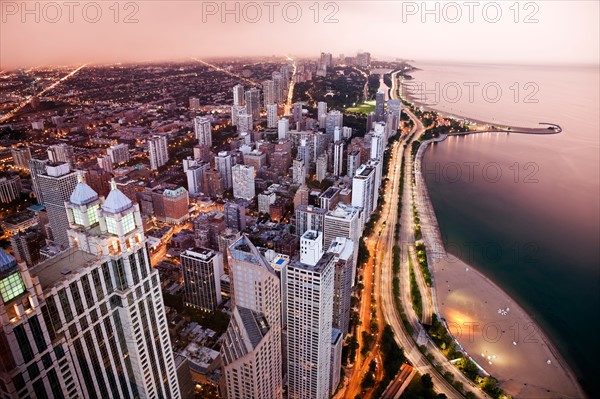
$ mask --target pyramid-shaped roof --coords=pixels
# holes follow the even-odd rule
[[[4,272],[8,271],[16,266],[16,261],[14,257],[7,253],[3,250],[0,249],[0,273],[4,273]]]
[[[116,213],[121,212],[133,206],[132,201],[116,187],[114,180],[110,182],[112,188],[102,207],[103,210],[110,213]]]
[[[70,197],[70,202],[77,205],[85,205],[94,201],[99,198],[98,194],[88,185],[84,182],[80,181],[75,188],[73,192]]]

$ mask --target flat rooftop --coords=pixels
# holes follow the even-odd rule
[[[68,278],[72,273],[76,272],[83,267],[95,263],[99,258],[95,255],[79,250],[70,249],[61,253],[56,256],[45,261],[37,265],[30,269],[31,274],[38,277],[40,283],[43,289],[49,288],[55,285],[64,279]]]

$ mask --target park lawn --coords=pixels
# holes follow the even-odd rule
[[[375,111],[375,101],[366,101],[360,104],[359,104],[354,107],[350,107],[345,110],[348,112],[353,112],[367,114]]]

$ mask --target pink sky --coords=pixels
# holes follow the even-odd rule
[[[25,12],[21,1],[0,0],[0,70],[22,66],[60,65],[188,59],[192,57],[270,55],[315,56],[322,51],[352,55],[358,50],[369,51],[376,57],[395,57],[420,60],[509,63],[588,63],[599,64],[599,6],[597,1],[542,1],[518,3],[518,16],[513,1],[477,2],[470,9],[463,0],[452,3],[428,1],[427,7],[432,13],[424,14],[423,2],[395,1],[343,1],[318,3],[320,11],[315,24],[314,1],[273,1],[279,5],[271,7],[268,2],[228,1],[227,7],[238,10],[239,22],[235,21],[236,13],[223,15],[222,2],[145,0],[119,3],[120,12],[116,16],[112,1],[77,1],[70,20],[68,2],[26,1],[29,13]],[[326,16],[333,12],[337,22],[324,23]],[[126,16],[133,11],[136,22],[124,23]],[[254,23],[257,8],[263,15]],[[528,15],[538,22],[524,23]],[[273,23],[269,22],[269,9],[273,10]],[[302,13],[293,24],[298,8]],[[203,10],[214,11],[214,15],[203,14]],[[502,13],[494,24],[498,9]],[[473,22],[469,20],[471,10]]]

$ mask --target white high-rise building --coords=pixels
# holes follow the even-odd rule
[[[339,127],[342,128],[343,124],[343,113],[337,110],[334,110],[327,113],[326,118],[325,128],[326,130],[326,134],[332,138],[333,138],[335,127]]]
[[[232,174],[233,194],[235,198],[239,198],[248,200],[252,200],[255,195],[255,172],[254,167],[238,164],[232,167]]]
[[[224,383],[228,399],[281,399],[283,390],[282,379],[281,305],[280,281],[276,272],[246,236],[242,236],[228,248],[228,261],[231,280],[233,309],[230,321],[221,350],[223,361]]]
[[[244,88],[243,86],[238,84],[233,87],[233,102],[234,106],[243,106],[245,105],[244,100]]]
[[[283,118],[278,121],[278,139],[283,140],[287,138],[289,131],[289,119],[285,118]]]
[[[23,170],[29,170],[28,161],[32,159],[31,150],[29,146],[20,145],[14,148],[11,148],[11,152],[14,164],[16,168]]]
[[[270,205],[274,203],[277,197],[276,193],[276,189],[279,185],[273,185],[258,195],[258,208],[259,212],[265,213],[265,214],[270,212]]]
[[[278,105],[276,104],[268,104],[266,105],[267,111],[267,127],[270,128],[274,128],[278,127]]]
[[[284,266],[282,270],[282,280],[284,284],[285,323],[287,327],[287,361],[288,395],[289,399],[303,399],[307,398],[326,399],[330,398],[331,352],[332,322],[334,279],[333,254],[326,253],[313,265],[303,263],[299,261],[292,262]]]
[[[40,190],[43,194],[44,205],[47,211],[49,223],[52,234],[53,241],[64,246],[69,246],[69,241],[67,235],[67,230],[69,226],[65,205],[65,201],[69,199],[78,182],[77,172],[70,170],[69,163],[51,163],[47,164],[45,173],[39,175],[39,186]]]
[[[292,178],[294,183],[302,185],[305,184],[306,180],[306,169],[305,165],[304,160],[300,159],[294,159],[292,163]]]
[[[342,136],[342,127],[336,126],[334,129],[333,142],[341,141],[343,137]]]
[[[333,146],[334,153],[333,166],[333,174],[336,178],[342,176],[343,170],[343,164],[344,144],[342,141],[336,141]]]
[[[360,165],[360,151],[358,150],[354,150],[349,153],[348,152],[347,161],[347,176],[351,178],[353,178]]]
[[[320,128],[324,128],[326,125],[327,107],[327,103],[325,102],[318,102],[318,121]]]
[[[155,135],[147,140],[151,170],[155,170],[162,166],[166,164],[169,159],[168,150],[168,143],[166,135]]]
[[[127,162],[130,160],[129,148],[128,144],[120,143],[122,144],[113,145],[107,149],[107,154],[111,157],[113,164],[119,164]]]
[[[74,165],[74,150],[72,146],[63,143],[63,144],[52,145],[48,147],[47,151],[49,162],[58,163],[68,163],[72,168]]]
[[[366,222],[370,217],[376,206],[377,198],[374,198],[375,194],[374,190],[375,186],[376,172],[374,167],[365,164],[360,166],[353,179],[352,190],[352,205],[356,207],[361,207],[363,210],[363,220]]]
[[[246,133],[252,131],[253,127],[253,118],[251,114],[246,111],[243,111],[238,114],[237,124],[238,130],[238,132],[242,133]]]
[[[324,247],[329,248],[332,242],[338,237],[345,237],[351,239],[354,243],[358,243],[362,234],[361,213],[361,209],[341,202],[337,204],[335,209],[326,213],[324,219]],[[358,248],[358,245],[355,245],[355,259]]]
[[[210,169],[210,163],[194,160],[196,161],[192,161],[191,165],[185,169],[188,185],[188,193],[194,195],[198,195],[206,193],[204,185],[205,175]]]
[[[350,139],[352,136],[352,128],[350,127],[342,127],[342,137],[345,139]]]
[[[0,315],[3,365],[9,367],[0,390],[3,397],[70,398],[134,397],[145,398],[158,397],[180,399],[180,395],[157,270],[152,269],[145,241],[139,207],[114,187],[105,201],[85,183],[80,182],[65,203],[70,224],[67,234],[73,248],[30,268],[18,264],[4,253],[0,254]]]
[[[263,82],[263,99],[265,108],[270,104],[276,104],[277,102],[275,91],[274,82],[271,80],[267,80]]]
[[[224,273],[223,256],[220,252],[209,249],[201,248],[194,248],[187,250],[181,254],[180,258],[184,284],[183,283],[185,296],[184,299],[186,306],[188,306],[206,311],[214,311],[222,301],[221,290],[221,277]]]
[[[111,173],[113,172],[112,162],[112,158],[110,156],[106,155],[107,156],[99,156],[97,159],[98,165],[105,171]]]
[[[381,122],[374,123],[374,130],[371,134],[371,151],[370,158],[372,159],[383,160],[383,156],[386,146],[387,142],[385,130],[386,124]]]
[[[327,172],[327,156],[326,154],[322,154],[317,158],[316,163],[316,180],[320,182],[321,182],[325,179]]]
[[[217,170],[220,174],[223,180],[223,188],[227,190],[232,188],[232,162],[231,155],[225,151],[220,151],[215,158],[215,165]]]
[[[245,114],[246,110],[245,106],[239,105],[233,105],[231,108],[231,125],[236,126],[240,125],[239,124],[239,115],[241,114]]]
[[[212,147],[212,138],[211,123],[209,118],[200,116],[197,116],[194,120],[194,126],[195,136],[199,144],[204,145],[208,147]]]
[[[323,233],[319,231],[315,230],[308,230],[302,234],[300,241],[300,262],[301,262],[307,265],[315,266],[321,258],[323,254]]]

